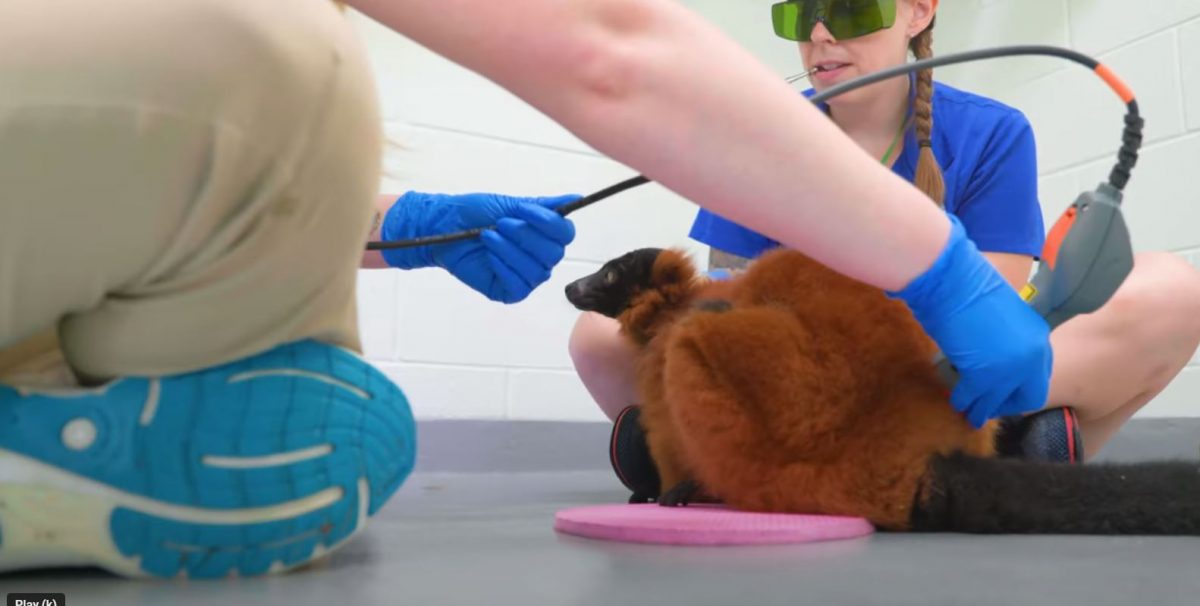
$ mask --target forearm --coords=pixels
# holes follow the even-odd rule
[[[368,237],[368,241],[379,241],[383,239],[381,234],[383,218],[399,196],[383,194],[377,197],[375,212],[372,223],[371,231]],[[389,267],[380,251],[364,251],[360,267],[364,269],[380,269]]]
[[[1032,257],[1025,255],[1003,253],[983,252],[982,254],[1015,290],[1019,291],[1028,282],[1034,262]]]
[[[693,13],[667,0],[352,0],[354,7],[439,53],[494,80],[555,119],[598,150],[644,174],[707,209],[815,257],[839,271],[884,288],[898,289],[930,265],[946,241],[949,222],[928,198],[865,153],[810,104],[742,48]],[[537,23],[537,35],[530,35],[529,23]]]

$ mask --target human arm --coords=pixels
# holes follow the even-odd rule
[[[844,273],[885,288],[898,289],[930,265],[946,242],[949,226],[940,212],[919,192],[871,158],[810,104],[798,103],[794,90],[741,47],[699,16],[669,0],[351,0],[352,7],[438,53],[497,82],[566,127],[595,148],[708,209],[810,255]]]
[[[394,203],[401,197],[397,194],[380,194],[376,199],[375,209],[373,214],[370,233],[367,241],[378,241],[382,239],[381,233],[383,219]],[[380,269],[389,267],[380,250],[365,250],[362,259],[360,267],[364,269]]]
[[[743,49],[697,15],[669,0],[350,0],[351,6],[437,53],[492,80],[548,115],[593,147],[708,210],[804,253],[841,273],[889,291],[906,302],[963,376],[950,401],[976,421],[982,415],[1040,408],[1048,388],[1050,350],[1047,326],[1021,300],[972,244],[954,218],[931,204],[925,195],[872,158],[809,103],[798,103],[792,89]]]
[[[1031,256],[1008,253],[997,253],[983,252],[984,257],[996,268],[1008,284],[1018,291],[1029,281],[1034,260]]]

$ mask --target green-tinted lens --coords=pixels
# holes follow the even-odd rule
[[[859,37],[891,27],[895,22],[896,7],[895,0],[833,0],[830,4],[827,25],[834,38],[844,40]]]
[[[786,39],[805,42],[810,40],[812,31],[818,21],[822,21],[835,39],[842,40],[856,38],[894,26],[896,14],[896,0],[791,0],[772,5],[772,17],[776,34]]]
[[[772,19],[775,32],[777,36],[790,40],[796,41],[800,41],[800,35],[797,29],[800,13],[800,3],[795,1],[778,2],[772,6]]]

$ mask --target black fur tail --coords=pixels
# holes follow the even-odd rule
[[[936,458],[931,464],[931,481],[917,502],[912,518],[913,531],[999,534],[1179,535],[1200,535],[1200,462],[1177,461],[1144,463],[1074,465],[1006,459],[982,459],[960,455]]]

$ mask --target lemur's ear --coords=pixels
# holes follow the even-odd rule
[[[663,251],[659,254],[655,262],[652,274],[652,284],[657,288],[674,284],[691,282],[697,276],[697,271],[691,259],[683,250],[672,248]]]

